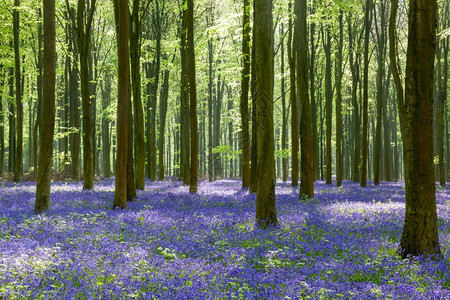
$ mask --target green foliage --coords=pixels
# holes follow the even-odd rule
[[[219,154],[224,158],[227,160],[230,160],[236,158],[243,151],[239,150],[235,150],[229,145],[221,145],[213,148],[212,151],[213,154]]]

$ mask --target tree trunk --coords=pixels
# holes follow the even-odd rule
[[[278,224],[276,213],[275,197],[274,140],[273,115],[272,64],[272,55],[271,51],[273,41],[271,37],[272,29],[272,0],[260,0],[255,2],[255,48],[256,80],[256,97],[258,104],[257,118],[258,144],[257,150],[258,162],[258,175],[256,205],[256,222],[260,228],[265,228],[269,226],[274,226]]]
[[[389,84],[391,77],[391,72],[389,68],[387,77],[385,81],[384,87],[383,106],[383,120],[384,142],[384,151],[385,173],[385,181],[392,181],[392,157],[390,131],[391,131],[390,124],[390,117],[388,117],[387,113],[389,97]]]
[[[287,139],[287,110],[286,106],[285,75],[284,76],[285,68],[285,50],[284,43],[281,43],[281,75],[282,73],[281,82],[281,89],[282,111],[282,128],[281,139],[282,161],[282,178],[283,182],[287,182],[287,158],[285,155]],[[284,23],[282,23],[280,30],[280,35],[284,35]]]
[[[250,0],[244,0],[243,3],[244,10],[243,11],[243,27],[242,50],[242,65],[243,65],[241,81],[241,90],[240,109],[242,125],[242,138],[241,142],[242,156],[242,188],[248,188],[250,184],[250,146],[249,123],[248,98],[250,74],[250,23]]]
[[[298,44],[297,57],[298,72],[297,81],[298,93],[301,103],[301,172],[300,191],[299,196],[302,197],[306,196],[309,198],[314,198],[314,184],[313,155],[311,112],[308,91],[308,80],[307,33],[307,7],[306,0],[300,0],[298,4],[299,6],[297,13]]]
[[[436,0],[411,0],[409,8],[409,36],[408,40],[404,99],[402,93],[397,93],[397,97],[403,145],[405,176],[405,219],[399,249],[403,258],[410,256],[440,254],[438,234],[435,188],[435,179],[433,163],[433,150],[431,146],[433,142],[433,85],[436,31],[436,15],[437,7]],[[396,84],[397,91],[403,92],[397,66],[395,30],[398,1],[394,0],[392,4],[389,32],[391,68]]]
[[[187,21],[186,10],[182,12],[183,28],[180,33],[181,45],[180,49],[181,59],[181,111],[180,109],[181,116],[181,137],[180,174],[183,180],[183,185],[188,185],[190,182],[190,141],[190,120],[189,97],[189,77],[188,73],[189,69],[189,60],[187,48],[187,23],[183,24]]]
[[[212,151],[213,147],[213,86],[213,65],[214,53],[212,37],[209,37],[208,42],[208,178],[209,182],[212,182],[214,178],[213,161],[213,155]],[[210,8],[210,16],[207,16],[207,23],[210,27],[213,25],[212,20],[212,8]]]
[[[153,79],[152,77],[153,83],[151,84],[149,110],[146,111],[150,116],[149,122],[147,122],[148,126],[147,140],[148,152],[147,156],[148,160],[148,177],[151,181],[155,181],[157,169],[156,164],[157,159],[156,154],[157,141],[156,140],[156,120],[157,98],[159,84],[161,53],[161,15],[159,6],[160,0],[155,1],[155,8],[153,24],[153,31],[155,35],[156,44],[155,55],[153,65]]]
[[[366,187],[367,183],[368,152],[368,84],[369,52],[369,43],[371,24],[371,16],[372,0],[366,0],[365,17],[365,31],[364,44],[363,81],[363,132],[362,136],[363,140],[363,148],[361,173],[360,184],[361,187]]]
[[[14,0],[13,21],[14,50],[15,58],[15,88],[16,110],[16,120],[17,138],[15,159],[14,170],[14,181],[17,182],[21,180],[23,173],[23,150],[22,146],[23,142],[23,109],[22,102],[21,79],[20,66],[19,31],[19,12],[20,0]]]
[[[438,158],[439,180],[440,186],[446,186],[446,179],[444,157],[444,116],[446,101],[446,97],[445,95],[447,87],[445,83],[443,74],[445,74],[442,69],[441,59],[444,46],[446,40],[439,41],[439,37],[436,44],[437,74],[436,79],[438,88],[437,95],[437,106],[438,108],[436,121],[437,129],[437,149]],[[442,45],[440,48],[440,43]]]
[[[310,90],[311,107],[312,115],[312,129],[313,151],[313,159],[314,179],[316,180],[320,178],[319,169],[319,145],[318,141],[317,118],[317,109],[315,93],[315,70],[314,72],[315,64],[316,46],[314,42],[315,30],[316,22],[310,22],[310,51],[310,65],[309,72],[310,80],[309,78]],[[311,9],[311,14],[314,14],[314,9]]]
[[[194,14],[194,4],[193,0],[187,0],[187,12],[185,12],[186,22],[182,22],[187,26],[183,29],[187,31],[187,48],[189,63],[188,61],[189,70],[188,68],[189,86],[191,132],[191,165],[189,187],[189,193],[197,193],[197,179],[198,157],[198,134],[197,113],[196,109],[197,101],[195,60],[194,37],[194,30],[193,26]]]
[[[228,126],[228,136],[229,146],[231,147],[231,151],[234,151],[233,142],[233,125],[231,113],[233,110],[233,104],[232,91],[231,87],[227,87],[228,95],[228,99],[227,107],[229,119]],[[234,160],[232,156],[229,160],[229,178],[233,178],[233,172],[234,168],[233,166]]]
[[[117,41],[118,53],[118,93],[117,126],[117,156],[115,172],[116,177],[115,184],[115,193],[113,207],[126,208],[127,204],[127,182],[128,144],[129,140],[128,133],[127,117],[130,110],[128,106],[129,100],[129,61],[128,44],[129,24],[128,20],[129,16],[128,11],[128,0],[114,0],[116,10],[118,29]]]
[[[379,8],[374,4],[375,26],[377,38],[377,63],[378,65],[376,82],[377,86],[376,106],[377,110],[376,117],[376,132],[374,138],[374,184],[378,186],[380,182],[381,164],[381,144],[382,140],[381,133],[382,125],[383,103],[385,102],[384,97],[384,84],[385,68],[386,44],[385,34],[386,24],[385,15],[386,9],[386,2],[382,0]],[[378,21],[376,17],[377,10],[380,16],[380,26],[378,26]]]
[[[331,67],[331,38],[330,29],[326,28],[325,32],[326,34],[325,36],[322,26],[322,32],[324,47],[325,54],[326,58],[325,83],[325,92],[326,122],[326,178],[326,184],[332,184],[332,160],[331,153],[332,123],[332,85],[331,76],[332,72]]]
[[[343,145],[342,138],[342,75],[342,64],[343,56],[342,58],[343,38],[343,13],[341,9],[339,16],[339,41],[337,47],[336,69],[335,73],[336,79],[336,139],[336,180],[337,186],[342,186],[343,170],[342,161],[343,163],[342,152]]]
[[[110,122],[103,113],[102,118],[102,127],[103,161],[103,173],[105,178],[109,178],[112,174],[111,169],[111,161],[110,157],[111,153],[110,136]],[[104,76],[104,80],[101,86],[102,92],[102,108],[104,112],[111,103],[111,95],[110,91],[111,83],[111,75],[105,72]]]
[[[165,133],[166,123],[167,107],[169,91],[169,69],[165,69],[163,73],[163,83],[161,92],[160,97],[160,112],[159,143],[159,180],[164,180],[165,173],[164,160]]]
[[[144,126],[144,119],[141,92],[141,66],[140,62],[141,52],[141,42],[142,28],[141,24],[142,20],[139,19],[140,0],[133,0],[132,14],[130,16],[130,49],[131,71],[131,79],[133,99],[134,117],[135,154],[136,176],[135,178],[136,182],[136,188],[140,190],[144,190],[145,182],[145,149]]]
[[[255,32],[255,25],[252,29],[253,33],[252,36],[251,59],[251,82],[252,108],[251,115],[252,119],[251,140],[251,148],[250,157],[251,161],[250,178],[250,184],[249,193],[257,193],[258,173],[258,153],[257,149],[258,141],[258,134],[257,119],[258,103],[256,97],[256,65]],[[253,1],[253,11],[255,10],[256,2],[257,1]]]
[[[293,21],[291,16],[289,19],[288,51],[288,55],[290,71],[290,93],[291,115],[291,138],[292,172],[291,176],[292,184],[294,187],[298,186],[298,164],[299,166],[298,157],[299,142],[298,137],[298,115],[297,104],[296,85],[296,81],[295,66],[297,45],[298,43],[295,35],[293,42]],[[289,11],[293,10],[292,9],[292,5],[289,1]]]
[[[9,150],[8,161],[8,173],[12,173],[15,165],[16,153],[16,129],[15,108],[13,102],[9,102],[9,141],[8,146]],[[14,68],[10,67],[9,70],[9,94],[12,100],[14,97]]]
[[[55,0],[44,1],[43,12],[44,33],[43,82],[43,92],[42,113],[46,115],[42,120],[42,125],[40,128],[40,152],[37,176],[35,212],[40,213],[50,208],[50,189],[52,169],[52,161],[53,139],[55,120],[55,105],[56,51],[55,18]]]
[[[37,174],[38,152],[38,144],[39,146],[38,137],[38,129],[41,123],[41,106],[43,94],[42,88],[43,66],[42,59],[43,61],[42,44],[43,39],[42,32],[42,24],[40,21],[38,24],[38,39],[37,60],[37,64],[38,74],[36,79],[37,93],[37,102],[36,104],[37,110],[35,123],[33,127],[33,167],[35,174]],[[38,9],[39,19],[41,16],[41,8]],[[70,60],[68,60],[68,67],[70,73]],[[66,34],[69,35],[69,27],[68,25]],[[69,43],[69,53],[70,51],[70,47],[71,43]]]
[[[132,201],[137,198],[135,182],[133,158],[133,128],[131,120],[133,120],[133,112],[131,98],[131,94],[130,83],[128,82],[128,97],[127,120],[127,140],[128,138],[127,155],[127,201]],[[129,69],[128,75],[130,71]]]
[[[353,35],[353,30],[351,20],[352,19],[348,18],[349,49],[349,55],[350,65],[352,77],[352,93],[351,100],[353,108],[353,122],[354,126],[353,130],[354,144],[354,151],[353,166],[352,179],[354,182],[358,182],[360,177],[360,126],[360,122],[359,107],[357,97],[357,93],[359,78],[359,67],[358,58],[354,59],[354,45],[355,41]]]
[[[92,127],[92,105],[90,97],[89,72],[89,66],[88,62],[91,39],[91,35],[93,15],[96,7],[96,0],[91,0],[89,9],[86,9],[86,2],[83,0],[78,0],[77,5],[77,10],[76,21],[70,8],[68,0],[66,0],[66,6],[71,13],[71,17],[73,26],[76,30],[76,39],[78,48],[79,56],[81,90],[83,119],[83,172],[84,180],[83,189],[93,189],[94,185],[94,146]]]

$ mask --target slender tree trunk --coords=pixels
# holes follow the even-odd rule
[[[41,123],[41,106],[43,94],[42,82],[43,72],[43,66],[42,59],[43,61],[42,44],[43,39],[42,32],[42,24],[40,21],[38,24],[38,39],[37,62],[37,66],[38,72],[36,84],[37,86],[37,114],[34,126],[33,127],[33,164],[34,171],[37,175],[38,151],[38,144],[39,146],[38,137],[38,129]],[[39,18],[41,18],[41,10],[39,7],[38,12]],[[69,73],[70,71],[70,59],[68,62]],[[67,35],[69,35],[69,30],[67,27]],[[70,47],[71,43],[69,43],[69,53],[70,51]]]
[[[160,97],[160,113],[159,144],[159,180],[164,180],[165,173],[164,160],[165,133],[166,123],[167,107],[169,91],[169,69],[165,69],[163,73],[163,83],[161,92]]]
[[[79,180],[80,174],[80,148],[81,142],[80,129],[79,95],[78,78],[78,73],[75,67],[72,64],[69,76],[70,78],[70,96],[71,118],[71,126],[76,130],[71,136],[71,166],[72,178],[75,180]]]
[[[208,178],[209,182],[212,182],[214,178],[213,163],[213,155],[212,151],[213,147],[213,87],[213,63],[214,53],[212,37],[209,37],[208,42]],[[212,26],[212,8],[210,8],[210,14],[211,16],[207,17],[207,23]]]
[[[320,179],[319,168],[319,146],[318,141],[317,118],[317,107],[315,93],[315,71],[314,73],[315,64],[316,46],[314,42],[315,30],[316,22],[310,22],[310,29],[309,33],[310,37],[310,65],[309,72],[310,80],[309,78],[310,92],[311,105],[312,115],[312,132],[313,148],[314,176],[315,180]],[[314,9],[312,9],[310,14],[314,14]]]
[[[359,169],[360,171],[360,122],[359,107],[358,103],[357,96],[359,77],[359,70],[358,58],[354,59],[354,43],[353,30],[350,17],[348,20],[349,47],[349,57],[352,76],[352,93],[351,100],[353,108],[353,120],[354,128],[353,132],[354,142],[354,153],[353,166],[352,179],[355,183],[359,181],[360,174]]]
[[[386,5],[385,1],[381,1],[379,8],[374,4],[375,25],[377,40],[377,62],[378,66],[376,83],[377,85],[377,93],[376,106],[377,110],[376,119],[376,132],[374,138],[374,184],[378,186],[380,182],[381,164],[381,147],[382,139],[381,135],[383,107],[384,99],[384,91],[383,87],[384,85],[385,67],[386,45],[385,32],[386,26],[385,9]],[[380,27],[376,16],[377,10],[380,16]]]
[[[111,153],[110,136],[110,122],[103,113],[102,118],[102,127],[103,161],[103,173],[105,178],[109,178],[112,174],[111,169],[111,162],[110,157]],[[102,90],[102,108],[104,112],[111,103],[111,95],[110,91],[111,83],[111,75],[108,73],[104,73],[104,80],[101,86]]]
[[[251,114],[252,120],[252,128],[251,151],[250,156],[251,160],[250,179],[250,185],[249,192],[253,193],[257,193],[258,175],[258,153],[257,149],[258,141],[258,134],[257,119],[258,103],[256,97],[256,67],[255,30],[256,30],[254,25],[253,28],[251,54],[251,82],[252,108]],[[256,2],[257,1],[253,1],[253,10],[255,10]]]
[[[130,49],[131,71],[131,79],[133,99],[134,117],[135,154],[136,176],[135,178],[136,182],[136,188],[140,190],[144,190],[145,182],[145,149],[144,126],[144,118],[141,93],[141,69],[140,67],[142,26],[141,25],[142,20],[139,19],[140,0],[133,0],[132,13],[130,16],[130,24],[131,28],[130,33]]]
[[[389,68],[387,77],[385,81],[384,88],[384,93],[383,102],[384,100],[383,109],[383,119],[384,141],[384,150],[385,172],[385,181],[392,181],[392,157],[390,131],[391,131],[390,124],[390,118],[388,118],[387,113],[389,97],[389,84],[391,76],[391,72]]]
[[[343,162],[342,154],[342,150],[343,146],[342,137],[343,132],[342,131],[342,64],[343,56],[342,58],[343,38],[343,13],[341,9],[339,16],[339,41],[337,47],[336,69],[335,73],[336,79],[336,177],[337,187],[342,185],[343,171],[342,160]]]
[[[149,153],[148,156],[149,161],[148,162],[149,166],[148,171],[149,172],[148,176],[151,181],[156,181],[156,175],[157,171],[156,163],[157,159],[156,154],[157,141],[156,140],[156,120],[157,98],[159,83],[161,59],[161,25],[161,15],[159,6],[160,2],[159,0],[155,1],[154,24],[153,23],[156,42],[155,56],[154,67],[154,74],[152,87],[150,99],[150,128],[146,128],[151,132],[147,135],[149,139],[148,148]],[[180,51],[184,51],[183,49]]]
[[[197,179],[198,157],[198,136],[197,113],[196,108],[197,104],[196,79],[194,37],[194,30],[193,26],[194,14],[194,4],[193,0],[187,0],[187,10],[185,13],[186,21],[182,23],[187,26],[183,29],[187,32],[187,56],[189,60],[188,65],[189,67],[188,72],[189,88],[190,110],[191,132],[191,163],[189,187],[189,193],[197,193]]]
[[[214,109],[214,147],[220,147],[220,140],[221,130],[220,130],[222,110],[223,97],[225,86],[225,81],[221,80],[221,76],[219,74],[217,81],[217,91],[215,99],[216,99]],[[223,177],[223,172],[221,164],[221,153],[215,153],[214,158],[214,167],[216,179],[218,176]]]
[[[271,52],[273,40],[271,35],[272,31],[272,0],[260,0],[255,2],[255,48],[256,80],[256,97],[259,107],[257,114],[258,148],[257,146],[258,166],[258,175],[256,205],[256,221],[259,227],[264,228],[278,224],[276,213],[275,197],[274,142],[273,116],[272,63],[272,54]]]
[[[37,176],[35,212],[40,213],[50,208],[50,189],[52,169],[52,161],[53,139],[55,120],[55,95],[56,51],[55,18],[55,0],[47,0],[43,2],[44,28],[44,55],[43,60],[44,64],[43,75],[43,92],[42,113],[45,113],[45,118],[42,119],[42,125],[40,128],[40,155]]]
[[[332,81],[331,76],[332,72],[331,67],[331,42],[330,29],[326,27],[325,31],[326,35],[324,33],[322,27],[322,33],[324,45],[324,49],[326,58],[325,83],[326,118],[326,180],[326,184],[332,184],[332,160],[331,153],[332,123]]]
[[[92,0],[87,10],[85,0],[78,0],[77,5],[76,21],[70,8],[68,0],[66,0],[66,5],[72,15],[71,15],[73,26],[76,30],[76,37],[79,55],[81,91],[83,118],[83,172],[84,180],[83,189],[93,189],[94,185],[94,147],[92,121],[92,109],[91,92],[89,82],[89,66],[88,62],[90,45],[91,41],[92,23],[94,13],[96,6],[96,0]]]
[[[248,99],[249,88],[250,72],[250,7],[250,0],[244,0],[243,23],[242,53],[242,65],[243,65],[241,81],[241,90],[240,109],[242,124],[242,138],[241,142],[242,156],[242,188],[248,188],[250,184],[250,145],[249,122]]]
[[[228,98],[227,107],[229,117],[228,128],[228,136],[229,146],[231,147],[231,151],[234,151],[233,142],[233,127],[232,116],[230,115],[233,110],[233,104],[232,91],[231,87],[227,87],[228,94]],[[234,166],[233,168],[234,159],[231,157],[228,162],[229,162],[229,178],[233,178],[233,174]]]
[[[369,51],[369,43],[371,24],[371,16],[372,0],[366,0],[365,17],[365,29],[364,45],[363,80],[363,132],[362,136],[363,140],[363,148],[361,173],[360,184],[361,187],[366,187],[367,183],[368,151],[368,83]]]
[[[448,165],[450,160],[450,150],[448,128],[448,124],[447,120],[448,112],[447,104],[448,86],[448,60],[449,46],[450,40],[448,36],[443,42],[443,50],[444,56],[443,69],[443,73],[442,100],[445,119],[447,143],[447,166],[446,171],[444,166],[442,167],[443,171],[441,171],[441,179],[440,177],[441,184],[446,182],[446,178],[445,174],[449,171]],[[445,17],[447,28],[450,23],[449,18],[450,3],[446,2],[444,19]],[[442,164],[444,164],[444,155],[442,152]],[[442,137],[442,144],[444,143],[443,136]],[[441,129],[444,131],[444,128]],[[442,151],[443,153],[443,146]],[[441,134],[444,135],[444,133]]]
[[[16,155],[16,127],[15,108],[13,103],[9,101],[9,141],[8,146],[9,150],[8,163],[8,173],[12,173],[15,165]],[[12,100],[15,94],[14,93],[14,68],[10,67],[9,70],[9,93]]]
[[[283,156],[282,157],[282,178],[283,182],[287,182],[287,158],[285,155],[287,139],[287,110],[286,106],[285,75],[284,76],[285,68],[285,50],[284,43],[281,43],[281,72],[282,76],[281,79],[281,90],[282,112],[282,123],[281,144],[281,148]],[[284,35],[284,23],[282,23],[280,30],[280,35]]]
[[[298,45],[297,58],[298,72],[297,81],[298,93],[301,103],[301,168],[300,197],[306,196],[310,198],[314,198],[314,173],[312,133],[311,130],[312,126],[310,105],[308,91],[308,81],[307,32],[307,7],[306,0],[300,0],[298,4],[299,8],[297,16],[298,39],[299,41]]]
[[[293,21],[291,16],[289,22],[288,49],[288,55],[290,71],[290,93],[291,115],[291,139],[292,171],[291,178],[292,182],[292,186],[298,186],[298,164],[299,166],[298,157],[299,142],[298,139],[298,117],[296,87],[296,80],[295,67],[297,44],[297,39],[295,36],[293,42]],[[289,2],[289,11],[293,10],[292,9],[292,4],[293,3]]]
[[[128,97],[127,120],[131,121],[127,121],[127,140],[128,138],[127,155],[127,201],[132,201],[137,198],[135,182],[133,158],[133,128],[131,120],[133,119],[133,113],[131,97],[130,79],[129,77],[128,82],[129,93]],[[128,75],[130,71],[129,69]]]
[[[14,168],[14,181],[16,182],[21,181],[23,174],[23,113],[22,98],[20,65],[19,32],[19,12],[20,0],[15,0],[14,5],[15,7],[13,11],[13,27],[15,62],[15,90],[17,126],[16,125],[17,133],[16,154]]]
[[[438,108],[436,121],[437,129],[437,151],[438,159],[439,181],[441,186],[446,186],[446,179],[444,157],[444,115],[446,103],[446,95],[447,85],[444,79],[444,74],[441,62],[442,53],[444,49],[445,40],[440,41],[440,38],[438,38],[436,43],[437,75],[435,79],[437,82],[438,91],[437,89],[437,106]]]
[[[128,11],[128,0],[114,0],[115,4],[118,28],[118,36],[117,40],[118,54],[118,98],[117,121],[117,156],[115,172],[116,177],[115,184],[115,192],[113,208],[118,207],[122,209],[127,206],[127,178],[128,148],[129,137],[128,136],[128,122],[127,118],[130,110],[128,106],[129,100],[129,69],[128,36],[129,32]]]
[[[189,60],[187,48],[187,12],[186,10],[182,12],[183,16],[183,28],[181,31],[181,45],[180,49],[181,55],[181,122],[181,158],[180,168],[181,166],[180,174],[183,180],[183,185],[188,185],[190,182],[190,137],[190,120],[189,97]]]

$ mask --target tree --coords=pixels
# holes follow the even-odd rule
[[[374,184],[378,186],[380,182],[381,156],[381,133],[384,96],[384,91],[383,87],[384,83],[386,48],[386,39],[385,35],[386,27],[386,18],[385,14],[386,2],[382,0],[379,9],[374,5],[375,25],[377,40],[377,80],[377,94],[376,105],[377,109],[376,118],[376,132],[374,144]],[[378,21],[376,18],[377,11],[379,11],[380,17],[380,25],[378,25]],[[384,145],[384,147],[388,147],[388,145]],[[384,163],[388,163],[386,160]]]
[[[40,151],[37,175],[35,210],[36,213],[40,213],[50,208],[50,189],[52,169],[53,140],[55,120],[55,94],[56,62],[55,64],[56,54],[55,15],[55,0],[44,0],[43,5],[44,38],[43,65],[43,92],[42,113],[45,113],[40,130],[39,147]]]
[[[83,189],[93,189],[94,185],[94,146],[92,126],[92,106],[90,94],[89,79],[89,66],[88,61],[91,41],[92,25],[93,16],[96,8],[96,0],[92,0],[89,2],[90,6],[86,9],[86,0],[78,0],[76,18],[70,8],[68,0],[66,0],[66,5],[71,15],[72,25],[75,30],[75,34],[78,47],[80,71],[81,91],[83,118],[82,117],[83,127],[83,172],[84,180]]]
[[[153,62],[147,64],[148,69],[147,73],[148,79],[152,81],[149,85],[147,108],[147,173],[149,180],[156,181],[156,149],[157,145],[156,138],[156,122],[157,100],[157,91],[158,91],[161,66],[161,49],[162,27],[162,21],[160,5],[160,0],[156,0],[155,3],[152,21],[153,25],[151,26],[152,34],[156,42],[154,58]]]
[[[288,56],[290,72],[290,93],[291,115],[291,133],[292,171],[291,178],[292,182],[292,186],[298,186],[298,147],[299,149],[298,140],[298,117],[297,104],[296,81],[295,67],[296,63],[297,39],[295,36],[293,42],[293,23],[291,14],[290,13],[289,21],[288,44]],[[289,2],[289,10],[291,13],[292,6],[292,2]]]
[[[165,134],[166,122],[167,110],[169,91],[169,78],[170,72],[168,68],[163,71],[163,82],[162,89],[160,95],[160,114],[159,147],[159,180],[164,180],[165,169],[164,164],[164,156]]]
[[[250,71],[250,6],[250,0],[243,0],[243,23],[242,52],[242,65],[243,65],[241,81],[241,91],[240,108],[242,127],[241,149],[242,149],[242,188],[248,188],[250,184],[250,146],[249,123],[248,98],[249,89]]]
[[[331,36],[330,29],[328,25],[323,25],[322,28],[323,43],[325,54],[326,59],[325,82],[325,103],[326,125],[326,184],[332,184],[332,156],[331,152],[332,148],[331,146],[332,134],[332,80],[331,76],[332,72],[331,67]],[[327,26],[324,33],[323,26]]]
[[[214,55],[213,40],[211,34],[208,39],[208,178],[209,182],[212,182],[214,177],[213,162],[213,118],[213,65]],[[207,26],[209,27],[213,26],[213,9],[212,5],[208,8],[209,12],[207,15]],[[242,129],[244,131],[244,124]]]
[[[404,166],[405,172],[405,220],[399,248],[402,258],[424,254],[429,255],[440,253],[437,222],[434,167],[433,158],[433,85],[436,33],[436,17],[437,5],[436,0],[411,0],[409,6],[408,20],[409,24],[405,84],[404,94],[397,62],[397,49],[395,31],[398,6],[398,0],[393,0],[392,4],[389,25],[390,64],[396,87],[401,132],[403,143]]]
[[[287,119],[288,119],[286,103],[286,93],[285,88],[286,90],[285,77],[284,73],[285,71],[285,45],[282,40],[281,45],[281,85],[281,92],[282,114],[282,122],[281,145],[281,150],[283,154],[287,149]],[[282,178],[283,182],[287,182],[287,158],[284,154],[282,157]],[[284,23],[282,23],[280,29],[280,34],[284,34]]]
[[[301,177],[300,186],[300,197],[306,196],[310,198],[314,197],[314,184],[313,155],[312,132],[311,110],[308,92],[308,80],[307,35],[307,9],[306,0],[297,0],[299,3],[299,8],[297,16],[298,43],[297,58],[298,72],[297,81],[298,93],[301,104]]]
[[[354,153],[353,166],[352,179],[354,182],[358,182],[360,177],[360,155],[360,114],[359,112],[360,110],[357,98],[357,93],[360,76],[359,66],[360,66],[359,60],[360,56],[359,51],[355,48],[355,44],[359,45],[362,37],[362,33],[358,41],[354,37],[353,26],[350,16],[348,19],[349,53],[350,66],[352,77],[352,97],[353,115],[354,121],[353,123],[354,127],[353,131],[354,141]]]
[[[187,9],[181,8],[181,12],[182,26],[180,32],[180,40],[181,44],[180,48],[181,64],[181,90],[180,94],[181,98],[180,119],[181,131],[180,164],[180,174],[183,180],[184,185],[189,185],[190,167],[190,129],[190,120],[189,97],[189,64],[188,66],[189,60],[187,47]],[[185,0],[181,3],[186,3]]]
[[[193,0],[187,0],[187,11],[186,22],[187,28],[184,29],[187,31],[187,47],[189,63],[188,61],[189,71],[188,69],[189,82],[190,114],[191,128],[191,155],[190,166],[191,166],[190,175],[189,190],[192,194],[197,192],[197,182],[198,154],[198,136],[197,113],[196,109],[197,103],[196,79],[195,62],[194,35],[193,25],[194,15],[194,5]]]
[[[335,73],[336,81],[336,120],[336,186],[342,186],[343,168],[342,161],[343,163],[342,152],[343,145],[342,140],[342,76],[342,63],[343,57],[342,53],[343,43],[343,12],[344,11],[340,10],[339,15],[339,40],[337,46],[336,69]]]
[[[144,189],[145,181],[145,150],[144,127],[144,119],[141,95],[141,65],[140,61],[141,55],[142,17],[140,17],[139,12],[141,8],[140,5],[140,0],[133,0],[132,13],[130,16],[130,31],[129,35],[130,41],[131,79],[133,99],[135,137],[136,179],[136,188],[142,190]]]
[[[17,140],[16,145],[16,154],[14,166],[14,181],[20,181],[23,174],[23,114],[22,97],[20,63],[21,60],[19,42],[19,30],[20,32],[19,23],[19,12],[20,0],[14,0],[13,21],[13,25],[15,64],[15,88],[16,108],[17,112],[16,117]]]
[[[367,183],[367,171],[368,149],[368,87],[369,65],[369,43],[371,23],[371,14],[372,0],[366,0],[364,31],[365,30],[364,40],[363,71],[363,132],[362,136],[363,140],[362,169],[361,167],[360,187],[366,187]]]
[[[255,33],[256,101],[258,102],[257,121],[256,122],[258,138],[257,148],[258,174],[256,204],[256,221],[259,227],[263,228],[278,224],[276,213],[275,196],[275,183],[274,142],[273,111],[272,50],[272,0],[260,0],[255,2],[255,18],[254,25]]]
[[[113,208],[118,207],[122,209],[126,207],[127,203],[127,171],[128,141],[127,123],[129,95],[129,60],[128,41],[129,27],[128,0],[114,0],[118,27],[117,43],[118,51],[118,98],[117,121],[117,152],[116,169],[115,192]]]

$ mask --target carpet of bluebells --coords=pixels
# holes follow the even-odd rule
[[[376,187],[361,188],[356,184],[346,181],[341,189],[316,182],[316,199],[298,199],[298,188],[293,188],[288,184],[278,183],[276,187],[278,217],[280,226],[266,230],[254,228],[255,196],[241,189],[238,180],[222,180],[214,183],[200,182],[198,194],[192,195],[179,181],[147,182],[144,191],[138,192],[138,201],[131,202],[125,210],[111,210],[114,193],[114,180],[104,180],[97,183],[94,191],[82,191],[81,183],[52,183],[51,211],[38,216],[33,213],[35,183],[0,183],[0,299],[299,299],[450,299],[450,190],[438,187],[437,196],[439,235],[444,258],[439,260],[424,259],[402,260],[396,254],[404,217],[404,189],[402,183],[384,183]]]

